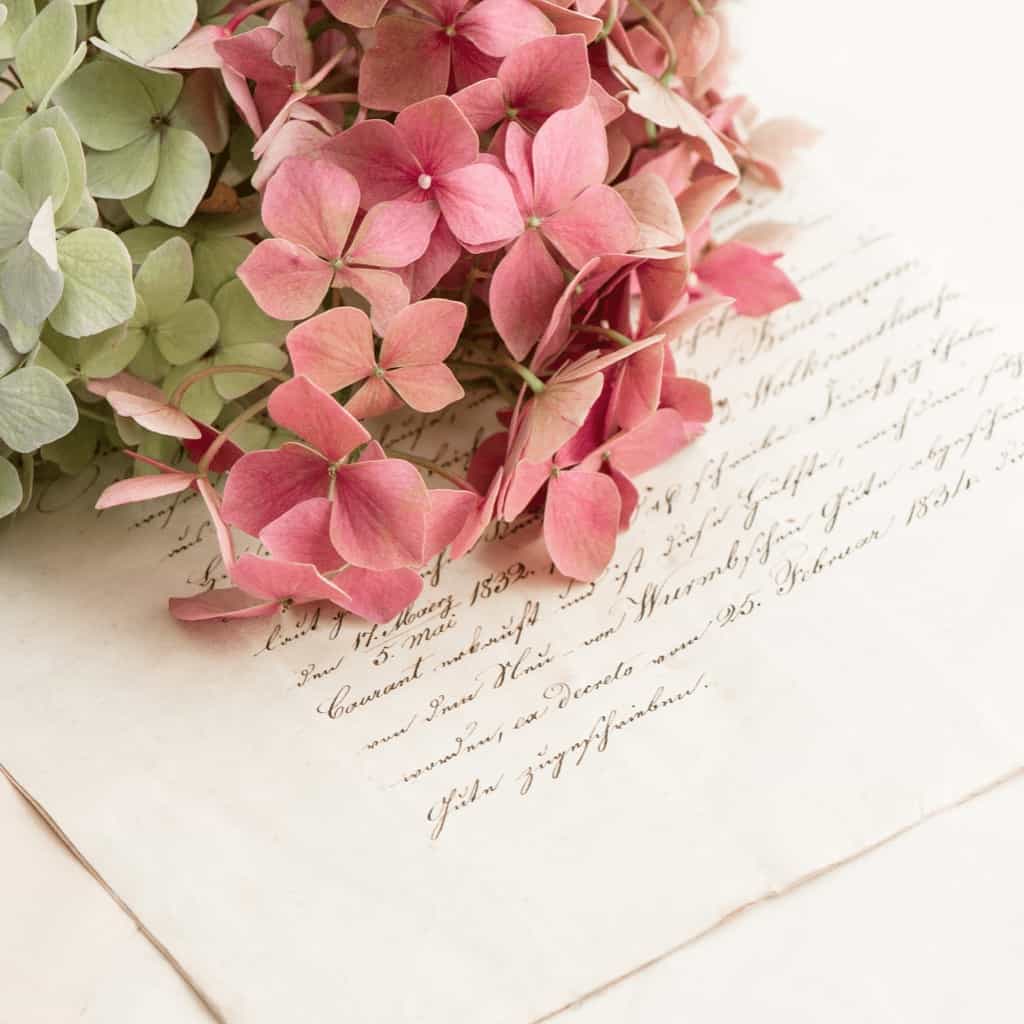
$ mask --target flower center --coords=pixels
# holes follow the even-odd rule
[[[514,120],[517,118],[519,112],[517,108],[509,106],[506,110],[506,115],[509,119]]]
[[[430,189],[432,185],[432,178],[429,174],[423,173],[417,178],[417,183],[420,188],[425,191]]]
[[[446,35],[450,38],[454,37],[457,33],[455,23],[447,26],[444,30]]]
[[[374,377],[379,378],[383,378],[385,375],[385,371],[379,365],[375,365],[373,372]]]
[[[530,215],[526,221],[526,227],[533,229],[537,229],[541,227],[542,223],[542,218],[536,215]]]

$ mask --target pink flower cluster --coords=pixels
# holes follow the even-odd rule
[[[709,313],[731,301],[738,315],[764,315],[799,296],[779,266],[771,229],[713,241],[710,215],[735,199],[744,172],[778,188],[781,160],[800,133],[781,121],[750,130],[748,102],[724,93],[729,51],[726,19],[712,0],[265,0],[247,7],[231,3],[227,22],[199,27],[157,64],[173,68],[217,67],[239,114],[255,135],[253,185],[262,192],[263,238],[237,271],[257,303],[270,317],[299,322],[287,336],[290,376],[263,393],[259,409],[288,438],[277,448],[243,453],[224,430],[197,423],[129,378],[103,383],[111,405],[150,429],[182,438],[195,471],[153,463],[159,474],[118,482],[103,495],[102,506],[195,488],[208,506],[233,588],[172,601],[172,611],[185,620],[270,614],[284,602],[326,601],[383,622],[417,597],[422,566],[446,549],[456,559],[471,549],[491,523],[537,511],[552,564],[566,576],[591,581],[601,574],[639,504],[634,477],[671,456],[699,436],[714,411],[707,386],[677,374],[670,344]],[[496,431],[478,445],[463,478],[377,444],[363,421],[404,408],[432,414],[461,399],[467,382],[487,381],[506,401]],[[233,529],[257,539],[266,554],[235,555]],[[454,487],[427,488],[422,471],[431,469]],[[222,495],[210,482],[223,471]]]

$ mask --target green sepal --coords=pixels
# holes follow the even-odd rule
[[[127,250],[116,234],[101,228],[87,228],[66,235],[57,244],[59,262],[65,278],[63,296],[50,318],[54,329],[73,338],[97,334],[127,321],[134,311],[136,299],[132,276],[132,264]]]
[[[0,439],[12,449],[22,453],[32,452],[70,432],[78,422],[77,406],[67,386],[52,372],[39,366],[28,366],[17,370],[0,380]]]

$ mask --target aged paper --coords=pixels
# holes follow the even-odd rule
[[[186,628],[168,619],[160,595],[203,587],[222,576],[195,500],[97,516],[73,488],[53,489],[0,545],[0,570],[9,602],[0,704],[0,758],[229,1021],[535,1021],[687,940],[734,910],[856,853],[1024,765],[1024,708],[1012,632],[1024,546],[1019,526],[1024,464],[1024,352],[1019,342],[973,315],[952,288],[930,279],[897,244],[805,185],[786,197],[760,196],[728,214],[723,229],[785,219],[802,224],[788,263],[808,299],[761,323],[723,315],[680,344],[678,365],[711,381],[720,400],[716,423],[701,442],[642,481],[644,502],[607,575],[589,587],[554,577],[529,517],[498,532],[462,563],[433,565],[418,605],[383,628],[309,608],[273,621]],[[392,442],[457,466],[469,447],[445,422],[410,420],[395,427]]]

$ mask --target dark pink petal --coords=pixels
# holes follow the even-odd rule
[[[452,560],[456,560],[466,554],[477,542],[492,520],[496,504],[503,480],[503,472],[500,468],[492,480],[485,496],[477,501],[475,508],[456,538],[451,542],[449,554]]]
[[[523,457],[532,462],[540,462],[550,458],[582,425],[590,408],[602,393],[603,381],[599,372],[578,380],[549,383],[542,392],[531,399],[529,411],[529,436]]]
[[[282,39],[281,33],[271,28],[264,26],[213,42],[214,47],[224,64],[244,78],[256,81],[290,81],[292,76],[277,64],[273,57],[273,51]]]
[[[613,554],[620,520],[621,501],[617,487],[607,475],[577,469],[558,473],[549,483],[544,515],[543,533],[546,547],[558,571],[571,578],[588,582],[597,578],[609,563]]]
[[[474,511],[480,496],[471,491],[451,489],[433,489],[428,492],[429,500],[424,551],[424,561],[429,561],[450,545],[464,527],[469,517]]]
[[[508,178],[497,168],[484,163],[477,163],[445,174],[435,185],[435,195],[440,205],[442,214],[454,236],[466,245],[486,245],[514,238],[522,229],[522,220]]]
[[[506,104],[501,83],[498,78],[487,78],[471,85],[453,95],[452,99],[477,131],[487,131],[506,116]]]
[[[533,140],[520,125],[513,122],[508,124],[505,137],[504,154],[506,164],[511,174],[514,195],[524,219],[532,213],[535,205],[532,163],[532,154]]]
[[[361,105],[374,110],[397,111],[426,98],[446,93],[451,65],[451,41],[437,25],[420,19],[401,16],[387,16],[378,21],[374,45],[363,55],[359,76],[359,97]]]
[[[263,221],[272,234],[303,246],[324,259],[338,259],[344,250],[360,201],[359,187],[351,174],[332,162],[293,156],[281,163],[265,189],[261,211]]]
[[[195,479],[194,474],[174,473],[160,473],[162,474],[139,476],[115,482],[107,487],[100,495],[95,505],[96,509],[104,509],[131,503],[140,502],[181,492],[189,488]]]
[[[232,582],[244,590],[257,596],[280,601],[291,599],[301,604],[315,601],[331,601],[344,607],[347,597],[344,591],[321,575],[312,565],[282,561],[272,558],[264,558],[248,553],[240,557],[230,574]]]
[[[665,461],[700,435],[697,431],[672,409],[660,409],[639,426],[617,437],[606,445],[604,451],[612,463],[622,472],[631,477],[638,475]],[[599,454],[584,464],[589,468],[601,458]]]
[[[562,273],[537,230],[526,230],[516,241],[498,265],[493,275],[489,295],[491,313],[495,327],[515,359],[522,360],[543,334],[565,285]]]
[[[713,408],[710,389],[704,382],[689,378],[665,376],[662,381],[660,400],[662,404],[674,410],[688,423],[701,424],[709,422],[713,415]]]
[[[593,43],[602,30],[603,23],[601,18],[593,17],[581,12],[580,4],[576,9],[553,0],[530,0],[532,6],[545,15],[560,35],[582,34],[588,44]]]
[[[347,595],[345,607],[355,614],[371,622],[383,623],[388,622],[416,600],[422,591],[423,581],[418,573],[408,568],[385,571],[374,571],[349,565],[335,578]]]
[[[322,573],[338,569],[344,561],[330,542],[331,501],[324,496],[302,501],[260,530],[259,539],[275,559],[312,565]]]
[[[463,398],[465,393],[461,385],[450,369],[442,363],[404,367],[386,371],[385,377],[404,402],[415,410],[426,413],[438,411]]]
[[[383,339],[380,354],[380,365],[386,368],[422,365],[442,362],[453,350],[465,324],[467,309],[463,303],[439,298],[432,298],[409,305],[393,318]]]
[[[643,301],[643,310],[649,321],[657,322],[672,313],[687,294],[690,275],[690,261],[685,254],[669,259],[650,259],[638,265],[636,274]]]
[[[369,433],[331,395],[308,378],[299,376],[277,386],[270,396],[268,410],[275,422],[307,442],[332,462],[336,462],[348,455],[357,447],[370,439]]]
[[[740,242],[727,242],[713,250],[701,260],[697,268],[697,273],[702,282],[721,294],[735,298],[735,311],[744,316],[763,316],[801,298],[799,291],[784,271],[775,265],[782,253],[763,253]]]
[[[322,457],[301,445],[286,444],[277,450],[249,452],[240,459],[228,474],[224,490],[221,512],[225,521],[256,537],[263,528],[300,502],[327,495],[329,484],[328,464]]]
[[[494,57],[504,57],[523,44],[540,37],[553,35],[555,30],[550,21],[526,0],[482,0],[458,20],[458,34],[471,42],[484,53]]]
[[[237,587],[215,589],[187,597],[171,597],[168,602],[169,610],[172,616],[180,621],[193,622],[269,617],[280,612],[282,604],[278,601],[262,601]]]
[[[192,421],[199,431],[200,437],[193,439],[182,439],[182,445],[192,462],[198,463],[211,445],[220,436],[220,432],[214,428],[194,420]],[[228,438],[219,448],[208,468],[215,473],[223,472],[229,469],[241,458],[244,453],[240,447]]]
[[[402,407],[402,401],[388,385],[383,377],[370,375],[346,404],[346,409],[356,418],[362,420],[382,415]]]
[[[469,483],[481,493],[486,493],[491,481],[504,463],[508,446],[509,434],[503,431],[490,436],[481,442],[472,455],[466,476]]]
[[[345,256],[346,262],[381,268],[401,268],[410,265],[422,256],[428,247],[440,211],[434,202],[411,202],[395,200],[377,204],[366,214]]]
[[[436,178],[475,162],[479,151],[479,137],[466,117],[450,97],[439,95],[414,104],[402,110],[395,121],[395,128],[426,174]]]
[[[361,567],[382,570],[421,565],[423,559],[428,501],[426,488],[419,472],[409,463],[396,458],[343,465],[337,468],[334,506],[331,527],[331,540],[347,562]]]
[[[619,366],[612,391],[608,415],[608,428],[631,429],[641,424],[653,414],[657,407],[661,396],[665,348],[663,344],[642,350]]]
[[[372,374],[375,366],[375,358],[371,325],[365,313],[354,307],[339,307],[327,311],[297,326],[288,334],[286,343],[295,373],[307,377],[326,392],[333,393]]]
[[[591,80],[586,44],[582,36],[576,34],[541,37],[527,42],[511,52],[502,64],[497,77],[503,87],[506,104],[517,110],[518,116],[529,119],[558,110],[577,106],[587,98]]]
[[[409,292],[404,280],[396,271],[364,267],[345,266],[335,274],[334,284],[335,288],[350,288],[362,296],[369,302],[371,321],[375,330],[379,333],[383,333],[391,319],[409,303]]]
[[[501,63],[501,58],[487,55],[465,36],[457,33],[452,40],[451,56],[452,66],[452,76],[456,89],[464,89],[477,82],[496,77]]]
[[[576,107],[556,112],[542,126],[533,142],[533,164],[536,213],[546,216],[560,210],[587,188],[604,182],[608,167],[608,151],[605,127],[598,106],[589,98]]]
[[[361,28],[370,28],[376,24],[381,11],[385,5],[386,0],[323,0],[324,7],[340,21]]]
[[[330,287],[334,272],[331,266],[303,247],[282,239],[268,239],[260,242],[238,268],[237,274],[262,310],[270,316],[284,320],[299,320],[310,316],[317,310]]]
[[[623,199],[614,189],[604,185],[596,185],[588,188],[561,210],[545,220],[542,229],[545,235],[572,266],[578,269],[595,256],[627,252],[636,246],[638,235],[636,220]]]
[[[443,218],[439,218],[434,228],[426,252],[412,265],[403,271],[403,280],[407,283],[410,299],[416,301],[427,295],[452,268],[461,256],[463,251],[459,242],[455,239]]]
[[[352,174],[359,185],[363,208],[370,209],[378,203],[403,197],[416,188],[422,168],[392,123],[380,119],[370,119],[355,125],[337,136],[325,147],[324,154]]]
[[[628,476],[618,470],[614,464],[609,462],[605,467],[606,471],[618,490],[621,504],[620,511],[619,528],[623,530],[628,528],[639,504],[639,493],[636,487]]]

